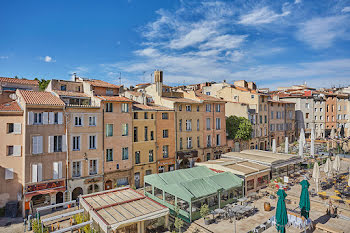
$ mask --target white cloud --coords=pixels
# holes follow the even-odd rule
[[[233,49],[239,47],[245,40],[247,36],[248,35],[231,35],[225,34],[227,35],[223,35],[215,37],[210,40],[206,43],[201,45],[200,48],[209,48],[228,49]]]
[[[343,13],[347,13],[350,12],[350,6],[346,6],[348,7],[344,7],[342,10]]]
[[[315,49],[319,49],[331,47],[335,40],[340,38],[347,39],[345,38],[347,28],[349,28],[349,22],[347,16],[341,15],[339,16],[335,16],[320,18],[314,18],[300,25],[299,32],[298,30],[297,37],[298,39],[305,42]]]
[[[137,50],[134,52],[136,55],[149,57],[159,56],[159,54],[158,50],[151,47],[147,47],[147,48],[139,50]]]
[[[278,14],[271,10],[267,7],[263,7],[263,8],[256,9],[249,13],[241,16],[239,21],[238,23],[245,25],[256,25],[272,23],[280,18],[284,17],[290,14],[290,11],[286,11],[281,14]]]
[[[39,58],[45,62],[49,63],[51,62],[55,62],[57,61],[53,60],[53,58],[49,56],[44,56],[46,57]]]
[[[302,2],[302,0],[295,0],[294,4],[298,4]]]
[[[10,58],[7,56],[0,56],[0,59],[5,59],[3,60]]]

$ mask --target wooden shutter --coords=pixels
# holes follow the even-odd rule
[[[13,149],[14,147],[13,152],[13,156],[21,156],[21,145],[14,145]]]
[[[21,134],[21,123],[14,123],[14,134]]]
[[[62,135],[62,152],[66,152],[67,148],[66,135]]]
[[[49,136],[48,139],[48,153],[53,153],[54,149],[54,136]]]
[[[62,177],[62,161],[58,162],[58,178],[61,179]]]
[[[58,173],[59,167],[58,162],[54,162],[53,165],[53,179],[58,179]]]
[[[37,136],[33,136],[32,139],[32,154],[38,154],[38,143]]]
[[[52,112],[49,112],[49,124],[54,124],[54,114],[56,113]]]
[[[32,125],[34,121],[34,113],[32,112],[28,112],[28,125]]]
[[[13,179],[14,178],[13,173],[13,168],[5,168],[5,180]]]
[[[48,124],[49,123],[49,119],[48,112],[43,112],[43,124]]]
[[[43,153],[43,136],[38,136],[38,151],[39,155],[41,153]]]
[[[58,112],[58,124],[63,124],[63,113],[62,112]]]
[[[36,164],[32,164],[32,182],[38,182],[38,165]]]
[[[40,163],[36,166],[38,166],[38,182],[41,182],[42,180],[42,164]]]

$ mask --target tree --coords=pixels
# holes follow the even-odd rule
[[[178,232],[181,232],[181,228],[182,228],[184,224],[183,220],[179,217],[179,209],[178,205],[175,209],[175,220],[174,225]]]
[[[44,91],[50,82],[50,80],[47,80],[43,79],[39,80],[38,78],[33,79],[36,80],[39,82],[39,89],[40,91]]]
[[[247,119],[243,117],[231,116],[226,119],[226,130],[228,134],[228,138],[230,139],[247,140],[251,139],[252,126],[248,119]]]
[[[203,204],[200,209],[200,214],[202,218],[206,218],[209,214],[209,208],[207,204]]]

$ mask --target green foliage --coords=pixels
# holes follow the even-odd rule
[[[243,117],[231,116],[226,119],[226,130],[228,134],[228,138],[230,139],[247,140],[251,139],[252,126],[248,119],[247,119]]]
[[[87,215],[81,214],[76,214],[74,217],[75,223],[76,225],[87,221],[89,220],[89,217]],[[81,230],[81,231],[85,233],[89,233],[91,232],[90,227],[90,225],[87,225],[79,229]]]
[[[32,229],[34,233],[44,233],[49,232],[48,229],[49,228],[44,227],[42,232],[41,224],[41,220],[40,219],[38,222],[36,218],[33,219],[32,220]]]
[[[39,89],[40,91],[44,91],[50,82],[50,80],[47,80],[43,79],[39,80],[38,78],[33,79],[36,80],[39,82]]]
[[[209,208],[207,204],[203,204],[200,209],[200,214],[202,218],[204,218],[209,215]]]
[[[182,219],[178,217],[177,218],[176,216],[174,225],[177,230],[179,231],[177,232],[181,232],[181,228],[183,227],[184,223]]]

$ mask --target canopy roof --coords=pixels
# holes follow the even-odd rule
[[[242,186],[242,179],[233,174],[228,172],[220,173],[216,173],[208,168],[203,166],[186,169],[182,169],[165,173],[149,175],[144,177],[145,182],[151,185],[163,190],[168,193],[178,197],[186,201],[190,202],[194,199],[198,199],[199,198],[217,193],[220,190],[226,190],[231,188],[240,187]]]

